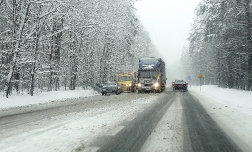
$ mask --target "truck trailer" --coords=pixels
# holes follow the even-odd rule
[[[139,59],[139,66],[137,76],[137,89],[138,93],[147,92],[157,92],[159,93],[165,90],[166,84],[166,80],[167,80],[166,76],[165,67],[165,62],[160,58],[151,57],[149,58],[143,58]]]

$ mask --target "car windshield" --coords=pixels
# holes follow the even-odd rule
[[[139,77],[144,78],[151,78],[156,79],[158,77],[158,73],[160,72],[149,70],[142,70],[144,71],[139,71]]]
[[[183,80],[176,80],[175,83],[180,84],[182,84],[186,82]]]
[[[132,80],[132,76],[119,76],[118,82],[119,81],[131,81]]]

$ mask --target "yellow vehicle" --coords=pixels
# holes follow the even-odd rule
[[[135,92],[136,88],[135,83],[134,74],[132,73],[128,73],[130,74],[120,74],[118,78],[117,84],[119,85],[122,92],[128,91],[131,92]]]

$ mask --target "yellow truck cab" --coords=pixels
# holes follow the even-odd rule
[[[126,74],[119,74],[118,80],[117,83],[120,87],[121,91],[125,92],[126,91],[135,92],[136,88],[135,90],[135,82],[134,75],[133,73],[130,73]]]

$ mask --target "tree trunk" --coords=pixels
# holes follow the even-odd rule
[[[251,90],[252,84],[252,51],[251,46],[248,47],[250,48],[247,48],[248,60],[248,67],[246,71],[247,71],[247,86],[246,90]],[[247,45],[251,45],[252,41],[251,38],[252,30],[251,21],[249,9],[250,9],[249,6],[250,0],[244,0],[244,5],[246,14],[247,24],[248,31],[247,33],[248,43]]]
[[[25,25],[28,19],[28,15],[31,3],[28,3],[26,10],[25,17],[21,24],[19,29],[20,33],[19,32],[18,41],[17,38],[17,34],[16,30],[17,26],[16,17],[16,9],[17,5],[16,0],[11,1],[13,2],[12,5],[13,5],[12,16],[13,21],[12,22],[12,43],[11,48],[12,56],[12,60],[9,74],[8,75],[7,81],[5,89],[6,93],[6,95],[7,99],[10,93],[11,87],[11,82],[13,78],[19,78],[18,76],[14,77],[14,75],[20,75],[16,69],[16,65],[18,52],[20,48],[21,44],[22,37]],[[18,85],[16,89],[19,90]],[[18,81],[19,81],[19,79],[15,79]],[[16,83],[18,83],[17,81]]]
[[[37,58],[38,51],[39,47],[39,42],[38,44],[39,40],[40,31],[38,23],[39,25],[39,17],[37,14],[37,22],[35,36],[35,48],[34,59],[31,75],[31,84],[30,95],[33,96],[34,92],[35,75],[36,66]]]
[[[62,31],[61,31],[63,28],[63,18],[60,19],[60,21],[59,23],[58,18],[55,18],[54,21],[52,31],[53,36],[52,37],[51,51],[50,58],[50,71],[51,69],[50,76],[50,85],[49,83],[50,89],[49,88],[50,92],[52,90],[52,86],[54,86],[55,90],[58,90],[59,88],[59,76],[60,52],[62,36],[63,35]],[[60,30],[61,32],[59,32]],[[55,84],[52,84],[53,83]]]
[[[12,35],[11,50],[12,54],[11,52],[11,57],[12,59],[9,73],[7,79],[5,87],[6,97],[8,98],[9,94],[10,96],[11,87],[11,83],[13,76],[16,65],[16,57],[15,42],[13,42],[17,39],[15,39],[16,35],[16,0],[13,0],[12,3],[12,8],[13,6],[12,11]]]

